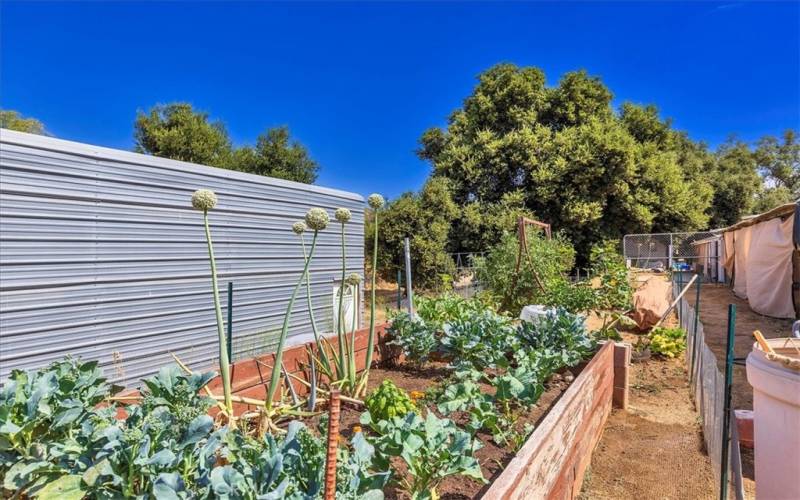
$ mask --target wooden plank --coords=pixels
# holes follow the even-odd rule
[[[602,428],[610,411],[614,376],[614,343],[606,343],[552,408],[549,413],[486,493],[485,499],[516,499],[571,498],[576,488],[580,487],[590,455],[602,432]]]

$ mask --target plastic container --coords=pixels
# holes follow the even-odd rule
[[[776,355],[766,354],[756,342],[747,358],[746,364],[747,380],[753,388],[756,499],[761,500],[800,500],[800,353],[792,347],[791,339],[780,338],[767,340]],[[800,346],[800,341],[794,338],[794,345]]]

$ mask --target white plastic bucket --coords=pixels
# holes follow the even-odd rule
[[[747,380],[753,388],[756,498],[760,500],[793,500],[800,499],[800,370],[790,368],[779,360],[768,359],[767,354],[755,343],[753,348],[746,361]],[[778,354],[791,355],[792,350],[785,349],[787,339],[771,339],[767,341]],[[794,344],[800,344],[796,339]]]

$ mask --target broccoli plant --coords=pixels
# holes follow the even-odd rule
[[[562,366],[574,366],[594,352],[596,344],[587,331],[584,318],[561,309],[554,312],[550,312],[533,322],[524,321],[517,327],[517,337],[523,346],[532,350],[539,350],[553,355],[559,358]]]
[[[430,411],[424,419],[414,412],[410,412],[403,417],[374,421],[368,411],[361,415],[361,424],[370,425],[380,434],[375,444],[379,457],[385,466],[389,466],[391,457],[401,457],[408,470],[408,477],[401,480],[400,485],[413,499],[428,499],[439,498],[436,489],[443,479],[451,475],[460,474],[486,483],[475,455],[481,444],[467,432],[460,429],[449,419],[440,419]]]
[[[438,342],[435,335],[435,331],[428,327],[424,321],[405,312],[401,312],[394,317],[388,330],[388,332],[392,339],[388,344],[399,346],[402,350],[408,361],[418,365],[421,365],[428,361],[431,354],[435,349]]]
[[[468,362],[476,368],[482,368],[506,365],[506,354],[515,351],[516,340],[514,336],[514,331],[508,318],[488,310],[484,310],[464,318],[459,318],[445,325],[441,340],[440,349],[445,356],[457,363]]]

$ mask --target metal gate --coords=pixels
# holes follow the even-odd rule
[[[703,274],[706,281],[724,282],[723,255],[722,231],[700,231],[694,232],[636,234],[625,235],[623,239],[623,254],[629,266],[638,268],[698,272]]]

